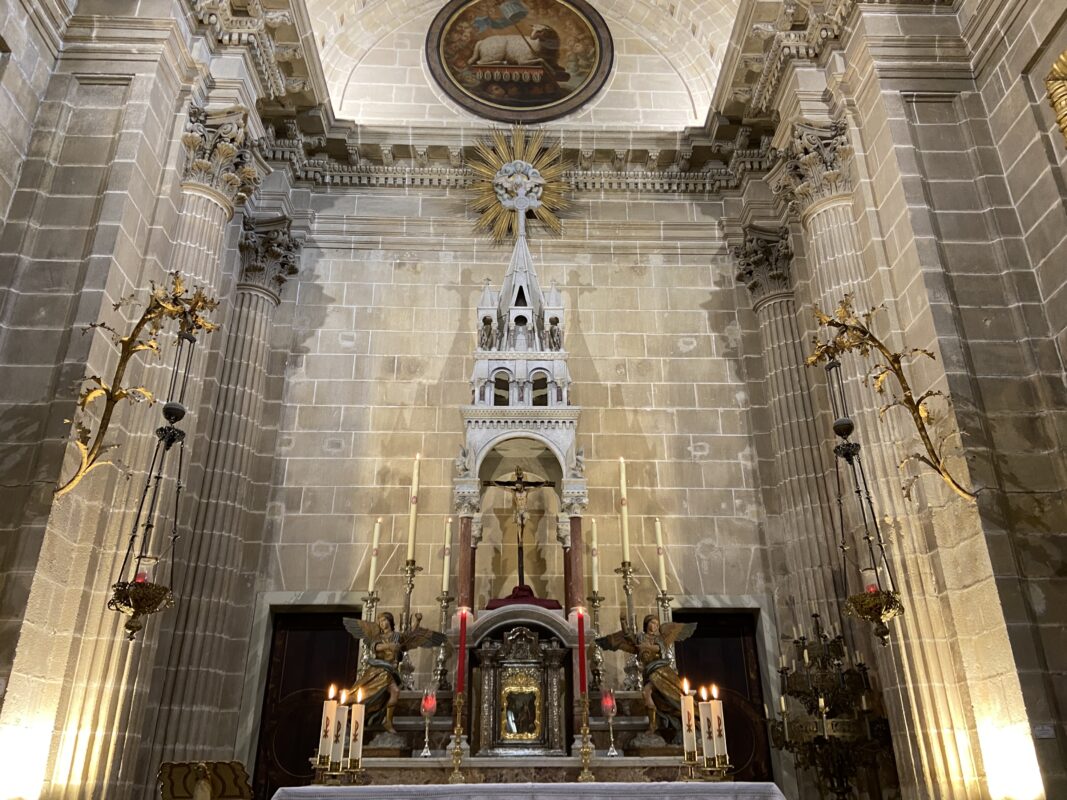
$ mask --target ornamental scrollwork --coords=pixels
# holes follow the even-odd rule
[[[800,213],[804,213],[816,202],[838,195],[851,194],[852,187],[847,168],[853,152],[847,133],[847,123],[843,120],[836,120],[827,127],[816,126],[806,123],[795,123],[793,137],[783,154],[785,160],[783,176],[775,188],[776,192],[784,194]]]
[[[744,242],[733,249],[733,256],[737,267],[736,278],[745,285],[752,296],[754,307],[758,308],[768,300],[792,292],[791,263],[793,255],[788,227],[782,227],[775,231],[767,230],[756,227],[747,227],[744,231]]]
[[[1049,102],[1056,115],[1057,124],[1067,144],[1067,51],[1063,51],[1055,62],[1045,81]]]
[[[291,234],[291,221],[285,218],[258,223],[246,217],[239,243],[242,262],[241,284],[256,286],[267,291],[277,304],[281,288],[288,279],[297,273],[301,243]]]
[[[183,175],[183,182],[204,186],[221,195],[234,206],[242,204],[255,190],[261,179],[253,163],[252,149],[246,145],[248,110],[238,105],[227,109],[210,111],[195,105],[190,107],[188,118],[181,140],[187,154]]]

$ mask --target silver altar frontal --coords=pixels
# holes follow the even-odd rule
[[[674,782],[624,783],[606,782],[585,784],[535,783],[503,784],[499,783],[469,784],[460,786],[436,785],[338,787],[317,786],[284,788],[275,793],[273,800],[425,800],[430,797],[445,800],[494,800],[505,796],[512,800],[547,800],[551,798],[573,798],[577,800],[615,800],[621,798],[642,798],[655,797],[661,800],[784,800],[784,796],[774,783],[696,783]]]

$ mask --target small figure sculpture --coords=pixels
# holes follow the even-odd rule
[[[354,637],[372,648],[372,654],[362,675],[358,676],[349,692],[353,697],[360,688],[363,694],[367,717],[364,725],[375,724],[384,717],[383,728],[394,734],[393,717],[399,694],[401,679],[398,669],[399,663],[405,651],[422,647],[439,647],[448,640],[443,633],[416,626],[404,633],[396,632],[393,614],[384,611],[375,622],[343,617],[344,628]]]
[[[459,454],[454,460],[454,468],[456,477],[461,478],[470,477],[469,449],[465,446],[461,445]]]
[[[571,477],[578,478],[584,477],[584,448],[580,447],[576,449],[574,456],[574,463],[571,472]]]
[[[493,329],[491,316],[483,317],[479,335],[479,348],[483,350],[488,350],[492,349],[493,343]]]
[[[657,617],[650,613],[643,620],[643,632],[639,634],[624,629],[597,639],[595,643],[605,650],[619,650],[637,655],[642,672],[644,702],[648,712],[649,722],[648,733],[655,733],[657,726],[657,711],[661,712],[668,727],[681,730],[681,681],[677,673],[670,665],[668,658],[668,649],[674,642],[683,640],[691,636],[696,627],[696,623],[668,623],[661,625]]]
[[[562,332],[559,326],[559,320],[556,316],[549,319],[550,326],[548,332],[548,345],[550,350],[554,351],[558,351],[562,349]]]

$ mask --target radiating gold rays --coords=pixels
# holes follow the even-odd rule
[[[494,241],[499,242],[516,234],[517,221],[515,211],[504,208],[499,201],[493,187],[494,177],[503,165],[515,160],[525,161],[533,165],[540,173],[544,181],[540,205],[533,210],[535,218],[557,235],[562,232],[562,224],[558,214],[570,204],[563,195],[568,187],[562,177],[568,166],[563,159],[560,144],[544,145],[544,131],[529,132],[521,126],[515,125],[509,132],[502,129],[492,131],[489,139],[479,140],[476,145],[478,158],[472,159],[471,167],[475,174],[476,195],[471,207],[479,216],[475,227],[490,234]]]

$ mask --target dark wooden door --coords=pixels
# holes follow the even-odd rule
[[[741,781],[772,781],[768,737],[763,708],[764,704],[756,639],[756,613],[727,612],[705,609],[675,611],[673,617],[676,622],[697,622],[697,629],[691,638],[676,645],[676,656],[680,676],[687,677],[693,686],[717,684],[725,718],[728,752],[735,771],[734,779]]]
[[[313,774],[309,759],[316,749],[323,702],[329,685],[334,682],[340,688],[349,686],[354,680],[358,663],[358,643],[343,629],[342,616],[359,617],[359,611],[316,613],[284,613],[275,615],[254,777],[254,796],[259,800],[269,800],[279,787],[310,784]]]

